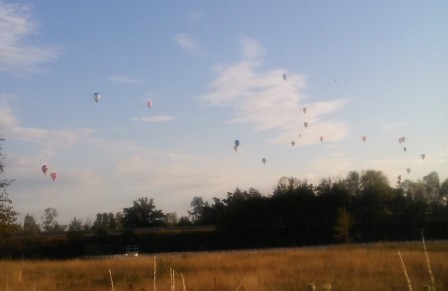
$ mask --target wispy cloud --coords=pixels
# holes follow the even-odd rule
[[[108,78],[109,81],[117,83],[126,84],[134,84],[143,83],[143,81],[142,79],[134,78],[123,76],[115,75],[117,76],[112,76]]]
[[[305,76],[289,73],[282,69],[278,69],[265,72],[258,72],[258,68],[262,61],[265,53],[262,47],[254,40],[244,39],[241,44],[243,58],[240,62],[230,65],[221,65],[216,68],[218,77],[210,83],[208,93],[198,98],[211,106],[226,106],[234,110],[234,117],[228,122],[239,124],[252,124],[256,131],[271,129],[276,129],[280,131],[274,142],[284,143],[290,141],[292,135],[296,136],[300,132],[315,133],[318,137],[322,134],[329,136],[333,140],[343,139],[348,134],[348,128],[345,123],[323,120],[325,116],[331,114],[345,105],[349,100],[343,99],[315,102],[305,102],[306,97],[302,90],[306,83]],[[305,130],[303,122],[309,122],[309,127]],[[312,143],[319,142],[318,138],[313,139]],[[302,108],[306,106],[307,112],[303,113]],[[283,77],[283,73],[287,75],[286,81]]]
[[[185,34],[177,34],[177,35],[173,37],[173,39],[177,45],[178,44],[182,49],[188,50],[192,50],[197,49],[198,46],[197,45],[195,42],[189,35]]]
[[[163,115],[153,115],[149,116],[139,117],[133,118],[133,121],[150,122],[161,122],[170,121],[176,118],[173,117],[175,116]]]
[[[32,22],[30,15],[30,7],[25,5],[0,3],[0,70],[9,70],[13,69],[22,70],[28,70],[36,68],[36,66],[53,59],[59,56],[61,52],[59,48],[48,46],[36,46],[25,43],[26,37],[33,33],[37,28],[36,24]]]
[[[404,126],[407,123],[404,121],[399,121],[401,122],[396,122],[383,125],[382,130],[386,132],[394,131],[395,130]]]

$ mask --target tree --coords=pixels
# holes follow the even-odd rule
[[[5,188],[15,181],[11,179],[0,179],[0,235],[5,237],[21,228],[16,222],[19,213],[13,210],[12,204],[12,200],[9,199]],[[4,157],[1,152],[1,143],[5,140],[0,137],[0,176],[4,171],[4,166],[3,161]]]
[[[134,228],[138,228],[160,226],[166,225],[166,219],[165,214],[160,210],[156,210],[153,199],[149,199],[144,197],[138,199],[133,202],[133,206],[128,208],[123,208],[123,225],[125,229]]]
[[[168,225],[173,226],[177,224],[178,222],[178,217],[176,212],[170,212],[172,213],[167,213],[166,216],[166,220]]]
[[[56,218],[58,214],[57,210],[54,208],[49,207],[44,210],[45,214],[41,218],[43,222],[42,227],[45,232],[63,232],[68,227],[65,225],[60,225],[56,220]]]
[[[72,221],[70,221],[68,228],[69,231],[74,232],[79,232],[83,230],[82,227],[82,221],[74,217]]]
[[[190,218],[191,222],[193,222],[193,224],[197,224],[199,221],[202,215],[204,207],[208,207],[208,203],[204,202],[202,197],[199,197],[195,196],[192,200],[190,204],[190,209],[192,210],[187,211],[188,214]]]
[[[350,242],[350,230],[351,228],[354,224],[354,220],[351,214],[347,212],[346,208],[344,207],[340,209],[339,210],[339,214],[335,225],[334,226],[335,234],[335,238],[336,238],[341,241],[345,242],[345,244],[351,243]]]
[[[40,231],[40,227],[36,222],[34,216],[27,214],[26,215],[24,219],[23,232],[23,233],[29,235],[37,235]]]

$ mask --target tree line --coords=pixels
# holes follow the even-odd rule
[[[429,238],[446,238],[448,233],[448,178],[441,182],[438,173],[433,171],[418,181],[406,180],[402,181],[400,175],[393,187],[384,173],[378,170],[367,170],[362,172],[352,171],[343,178],[335,179],[325,178],[315,185],[306,180],[293,177],[281,177],[271,194],[263,195],[255,188],[244,190],[237,188],[231,192],[227,192],[223,198],[214,197],[211,201],[206,201],[200,196],[193,197],[187,216],[177,217],[177,213],[165,213],[157,208],[152,198],[144,197],[139,198],[121,212],[110,212],[98,213],[94,221],[82,221],[75,216],[67,226],[57,223],[58,211],[50,207],[45,209],[39,224],[32,215],[26,214],[23,224],[17,222],[18,213],[12,207],[12,200],[8,198],[6,188],[13,180],[0,180],[0,247],[7,247],[12,236],[37,237],[43,234],[63,234],[76,239],[84,235],[132,234],[139,229],[161,229],[175,226],[179,228],[212,226],[219,234],[219,241],[211,239],[208,248],[222,243],[222,235],[226,232],[229,245],[262,246],[325,244],[339,242],[345,243],[384,240],[399,240],[418,239],[422,228]],[[4,172],[3,160],[0,137],[0,175]],[[241,238],[236,244],[235,238]]]

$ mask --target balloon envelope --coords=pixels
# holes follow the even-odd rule
[[[150,101],[147,102],[147,107],[150,109],[152,106],[152,102]]]
[[[363,142],[366,142],[366,136],[363,136],[362,138]]]
[[[96,103],[97,102],[99,101],[101,97],[99,93],[95,92],[97,93],[94,93],[93,97]]]
[[[238,147],[236,145],[233,147],[235,152],[236,152]]]
[[[295,145],[295,141],[291,141],[291,145],[294,146]]]
[[[403,147],[403,151],[406,152],[407,148],[405,147]]]
[[[411,170],[410,168],[407,168],[407,173],[409,174]]]
[[[262,161],[263,164],[267,163],[266,162],[266,158],[263,158]]]
[[[42,171],[45,175],[47,173],[48,169],[49,168],[45,165],[43,165],[42,167]]]
[[[286,80],[286,74],[283,74],[283,79]]]
[[[321,136],[320,139],[321,142],[323,142],[323,136]]]
[[[54,173],[51,173],[51,177],[53,181],[56,179],[56,173],[52,172]]]
[[[303,107],[303,112],[306,113],[307,109],[306,107]]]
[[[304,122],[304,127],[307,128],[308,126],[308,122]]]
[[[425,159],[425,154],[421,154],[421,158],[424,159]]]
[[[235,140],[235,146],[237,146],[238,147],[240,143],[239,140]]]

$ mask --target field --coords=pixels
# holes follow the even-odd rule
[[[100,259],[80,259],[64,261],[0,261],[0,291],[25,290],[65,291],[78,290],[147,290],[194,290],[200,291],[223,290],[258,290],[313,290],[311,284],[315,286],[315,290],[410,290],[398,252],[400,251],[413,290],[431,290],[432,283],[422,242],[410,243],[383,243],[368,245],[341,246],[243,251],[162,254],[133,257],[118,256]],[[448,241],[426,242],[427,252],[435,284],[435,290],[448,290]]]

